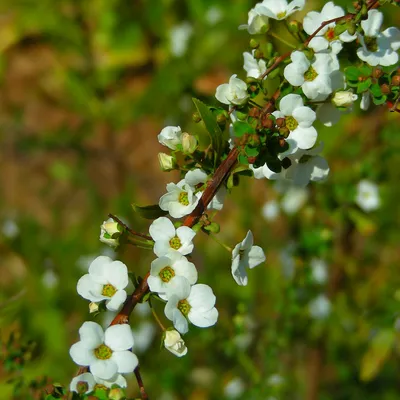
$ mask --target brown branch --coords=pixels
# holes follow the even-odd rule
[[[148,235],[137,232],[134,231],[130,228],[117,217],[116,216],[112,214],[108,214],[108,216],[114,220],[116,222],[121,225],[130,233],[135,236],[141,237],[147,240],[152,240],[152,237]]]
[[[144,400],[149,400],[149,398],[145,390],[144,384],[140,373],[140,369],[139,364],[134,371],[137,382],[140,389],[141,397]]]

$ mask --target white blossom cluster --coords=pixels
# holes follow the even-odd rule
[[[313,38],[307,43],[312,52],[312,56],[307,52],[295,50],[290,55],[290,62],[283,70],[284,78],[295,88],[300,88],[304,96],[297,94],[289,94],[281,98],[278,109],[273,114],[275,118],[284,119],[289,132],[286,141],[289,145],[289,150],[279,155],[280,159],[288,158],[291,166],[276,173],[266,165],[256,168],[250,165],[256,179],[266,178],[289,181],[302,188],[312,181],[323,181],[330,171],[326,160],[319,155],[323,146],[317,143],[317,132],[313,125],[317,119],[327,126],[331,126],[338,121],[342,112],[351,110],[353,103],[359,96],[347,90],[344,75],[341,71],[338,56],[344,45],[357,39],[360,45],[356,53],[360,59],[372,66],[387,66],[396,64],[399,58],[398,51],[400,47],[400,30],[393,27],[380,32],[384,16],[379,10],[370,10],[365,20],[361,21],[362,33],[351,34],[345,29],[340,35],[335,32],[336,22],[327,24],[314,35],[318,28],[326,21],[345,16],[345,11],[331,1],[326,3],[320,12],[312,11],[306,14],[302,22],[304,31]],[[294,0],[289,3],[285,0],[264,0],[250,10],[247,24],[238,28],[247,30],[251,35],[267,33],[270,27],[269,19],[280,21],[303,9],[306,0]],[[250,96],[245,82],[233,75],[227,84],[220,85],[215,92],[217,100],[232,107],[240,107],[247,103]],[[268,78],[265,74],[267,70],[265,59],[255,57],[255,51],[244,53],[244,68],[249,78]],[[362,93],[361,107],[365,109],[370,96],[368,91]],[[232,122],[236,120],[235,113],[231,113]]]

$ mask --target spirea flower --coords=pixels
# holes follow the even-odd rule
[[[279,215],[279,203],[275,200],[271,200],[267,202],[266,202],[262,208],[262,216],[268,221],[272,221],[276,220]]]
[[[150,275],[148,279],[148,284],[151,291],[159,293],[164,298],[168,298],[171,292],[174,292],[178,286],[187,286],[190,290],[190,286],[196,283],[198,275],[194,264],[188,261],[186,257],[176,251],[172,250],[165,255],[154,260],[151,264]]]
[[[158,139],[159,143],[171,149],[172,150],[176,150],[177,145],[182,143],[182,132],[180,127],[179,126],[173,127],[175,126],[168,126],[164,128],[163,128],[159,135],[158,134]]]
[[[265,261],[266,257],[261,247],[257,246],[253,246],[254,241],[252,232],[249,230],[244,240],[236,245],[232,252],[232,262],[231,269],[232,275],[237,284],[243,286],[247,285],[248,281],[247,272],[246,273],[247,268],[253,268],[258,265]]]
[[[316,100],[324,100],[333,92],[331,77],[332,72],[336,70],[336,66],[333,63],[331,55],[324,53],[317,53],[312,61],[308,60],[304,53],[299,51],[293,51],[290,58],[292,62],[285,67],[284,72],[284,76],[289,83],[294,86],[301,86],[304,93],[309,99]]]
[[[151,236],[155,242],[153,250],[156,255],[160,257],[168,253],[172,249],[177,251],[184,255],[191,253],[194,247],[192,240],[196,234],[193,229],[185,226],[181,226],[176,229],[171,221],[165,217],[161,217],[153,221],[149,228],[149,231]]]
[[[310,315],[315,319],[321,320],[327,318],[329,315],[331,311],[331,303],[330,301],[325,295],[321,294],[311,301],[308,306]]]
[[[389,66],[397,63],[399,59],[397,51],[400,47],[400,30],[395,27],[388,28],[382,32],[380,31],[383,21],[383,14],[379,11],[374,9],[368,11],[368,18],[360,22],[364,32],[364,36],[358,34],[358,38],[363,46],[357,49],[357,54],[360,59],[372,66],[382,65],[383,66]]]
[[[116,376],[116,374],[133,372],[138,364],[138,360],[135,354],[130,351],[133,345],[133,338],[130,326],[126,324],[110,326],[104,332],[100,325],[94,322],[86,321],[79,330],[80,341],[72,345],[70,349],[70,356],[77,365],[89,367],[92,374],[98,378],[108,380]]]
[[[309,149],[315,144],[317,137],[317,131],[312,125],[316,118],[316,114],[311,108],[304,106],[303,100],[301,96],[296,94],[288,94],[281,99],[279,106],[279,110],[273,112],[272,114],[277,118],[284,118],[286,128],[288,128],[290,132],[288,139],[294,141],[297,147],[301,149]]]
[[[186,180],[182,180],[177,184],[171,183],[167,184],[167,193],[162,196],[159,201],[159,205],[162,210],[168,211],[172,218],[180,218],[191,213],[195,208],[201,196],[201,193],[196,193],[195,195],[193,188],[184,181]]]
[[[305,0],[294,0],[289,3],[285,0],[265,0],[255,6],[255,11],[260,14],[276,20],[282,20],[286,18],[295,12],[302,9],[305,3]]]
[[[350,90],[346,90],[348,91],[336,91],[332,99],[332,103],[337,107],[351,107],[356,100],[359,97]]]
[[[215,96],[217,100],[224,104],[240,106],[246,104],[250,94],[247,93],[247,85],[245,82],[238,78],[236,74],[231,76],[228,84],[222,84],[217,87]]]
[[[248,24],[241,25],[240,24],[239,29],[247,29],[250,35],[265,33],[268,31],[269,27],[269,20],[267,16],[263,15],[258,12],[254,9],[254,8],[249,11],[248,16]]]
[[[244,69],[247,73],[247,77],[250,77],[257,78],[263,74],[266,70],[266,63],[265,61],[261,59],[257,60],[254,56],[255,49],[254,51],[253,49],[252,53],[246,52],[243,53],[244,61]]]
[[[324,51],[331,49],[333,53],[338,54],[342,48],[342,42],[350,42],[356,39],[356,35],[351,35],[346,31],[337,36],[335,33],[335,29],[336,23],[332,23],[323,27],[313,39],[309,42],[308,46],[316,52]],[[337,6],[332,2],[329,2],[325,4],[320,13],[313,11],[309,12],[304,18],[303,23],[303,27],[307,34],[311,35],[321,26],[323,22],[346,15],[341,7]]]
[[[122,232],[122,227],[116,222],[111,218],[107,219],[109,220],[104,221],[100,228],[101,229],[100,236],[100,241],[112,247],[117,247],[119,244],[119,238]]]
[[[322,284],[326,283],[326,282],[328,278],[328,267],[326,262],[322,259],[317,258],[313,258],[311,261],[311,269],[312,279],[317,283]]]
[[[188,350],[183,339],[182,338],[179,332],[175,330],[166,330],[165,333],[164,340],[164,344],[165,348],[173,354],[178,357],[181,357],[187,354]]]
[[[378,187],[375,183],[367,180],[361,180],[357,186],[357,192],[355,201],[359,207],[363,210],[367,212],[374,211],[380,207],[380,199]]]
[[[117,311],[126,299],[127,295],[126,289],[129,283],[128,272],[126,265],[119,261],[114,261],[110,258],[106,256],[99,256],[90,264],[88,273],[80,278],[77,285],[77,292],[84,298],[93,302],[100,302],[106,299],[106,308],[112,311]]]
[[[202,284],[197,284],[191,287],[182,285],[170,296],[164,310],[166,317],[173,322],[174,327],[181,333],[184,334],[188,332],[188,320],[194,325],[202,328],[211,326],[215,324],[218,318],[218,310],[214,307],[216,298],[209,286]]]
[[[281,203],[282,210],[287,214],[291,215],[295,214],[298,210],[302,208],[307,201],[309,196],[309,191],[305,188],[291,185],[282,198]]]

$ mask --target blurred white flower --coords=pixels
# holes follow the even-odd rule
[[[268,385],[272,386],[273,387],[277,387],[281,386],[284,382],[285,381],[283,377],[279,374],[274,374],[270,376],[269,377],[267,381]]]
[[[328,267],[325,261],[321,259],[313,258],[311,261],[311,267],[312,279],[317,283],[322,284],[326,283],[328,276]]]
[[[262,216],[268,221],[272,221],[276,220],[279,215],[279,204],[276,200],[273,200],[266,202],[262,208]]]
[[[183,56],[186,51],[188,46],[189,40],[193,33],[193,26],[188,22],[186,21],[182,23],[171,28],[169,33],[170,45],[171,52],[174,56],[179,57]]]
[[[295,273],[295,267],[296,265],[294,255],[296,248],[296,244],[294,243],[290,243],[287,245],[281,250],[279,255],[280,261],[282,265],[282,272],[283,276],[287,279],[291,279],[294,277]]]
[[[294,0],[289,3],[285,0],[264,0],[255,6],[255,11],[260,14],[276,20],[282,20],[286,18],[292,14],[297,11],[302,10],[305,4],[305,0]]]
[[[44,273],[42,277],[42,282],[45,287],[49,289],[53,289],[54,288],[58,285],[59,281],[59,277],[58,276],[54,271],[53,269],[47,269]]]
[[[247,91],[247,85],[245,82],[238,78],[236,74],[231,76],[228,84],[222,84],[217,87],[215,96],[219,102],[224,104],[231,105],[230,104],[238,106],[243,105],[248,101],[249,95]]]
[[[375,183],[367,180],[361,180],[357,186],[357,192],[355,202],[360,208],[366,212],[374,211],[380,207],[380,199],[378,187]]]
[[[188,350],[183,339],[182,338],[179,332],[175,330],[167,330],[166,332],[165,330],[164,344],[165,348],[173,354],[178,357],[181,357],[187,354]]]
[[[216,6],[209,6],[206,12],[205,19],[210,25],[214,25],[218,23],[222,19],[223,15],[223,10]]]
[[[331,311],[331,303],[330,301],[325,295],[321,294],[312,300],[309,304],[309,310],[310,316],[316,319],[324,319],[328,317]]]
[[[398,62],[399,58],[397,51],[400,47],[400,30],[395,27],[388,28],[382,32],[380,31],[383,21],[383,14],[379,11],[375,9],[368,11],[368,19],[360,21],[365,35],[357,34],[362,47],[357,49],[357,54],[360,59],[372,66],[380,65],[385,66],[395,65]]]
[[[224,390],[224,395],[229,399],[237,399],[242,396],[246,389],[245,384],[241,378],[237,377],[236,377],[232,379],[225,385]]]
[[[252,232],[249,230],[244,240],[236,245],[232,252],[232,262],[231,269],[232,275],[237,284],[242,286],[246,286],[248,282],[247,271],[246,273],[247,267],[251,269],[265,261],[266,257],[261,247],[257,246],[253,246],[254,241]]]
[[[306,202],[309,196],[309,192],[306,188],[294,186],[290,186],[285,193],[281,201],[281,207],[284,212],[289,215],[295,214],[298,210],[302,208]]]
[[[15,221],[15,220],[8,218],[3,222],[2,227],[2,232],[5,237],[9,239],[13,239],[14,238],[18,235],[20,231],[18,226]]]

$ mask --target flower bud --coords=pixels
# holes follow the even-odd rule
[[[383,76],[384,73],[381,68],[377,67],[376,66],[373,70],[372,75],[374,78],[378,79]]]
[[[350,91],[339,91],[334,94],[334,95],[332,99],[332,103],[337,107],[348,107],[352,106],[354,101],[357,100],[358,96]]]
[[[187,354],[187,348],[182,338],[181,337],[180,333],[175,330],[168,330],[166,331],[165,332],[164,341],[164,345],[167,350],[178,357],[181,357]]]
[[[119,238],[124,230],[122,226],[116,222],[111,218],[107,219],[109,220],[103,222],[101,226],[100,241],[112,247],[117,247],[119,244]]]
[[[354,22],[353,20],[349,20],[351,21],[347,21],[346,26],[347,30],[349,34],[350,35],[354,35],[356,32],[357,26]]]
[[[113,400],[121,400],[126,398],[126,395],[123,389],[119,388],[115,388],[111,389],[108,395],[108,399]]]
[[[198,143],[196,137],[187,133],[184,133],[182,138],[182,142],[183,152],[187,154],[193,154],[196,149],[198,145]]]
[[[250,41],[250,47],[254,49],[258,48],[259,46],[259,42],[257,41],[253,38]]]
[[[387,84],[382,84],[380,87],[383,94],[386,95],[390,94],[391,93],[391,89],[389,85]]]
[[[290,131],[287,127],[283,127],[279,129],[279,131],[280,135],[284,137],[285,138],[289,137]]]
[[[158,156],[160,167],[162,171],[167,172],[172,170],[175,169],[176,165],[175,158],[165,153],[159,153]]]
[[[280,128],[285,127],[286,123],[286,122],[285,118],[277,118],[276,121],[276,126],[278,126]]]
[[[301,31],[302,29],[302,24],[300,22],[293,20],[289,22],[288,21],[287,27],[289,31],[289,32],[293,33],[297,33]]]
[[[393,76],[391,81],[392,85],[396,86],[400,86],[400,75],[396,75],[394,76]]]
[[[95,302],[90,302],[89,305],[89,312],[91,313],[95,313],[99,311],[99,305]]]

